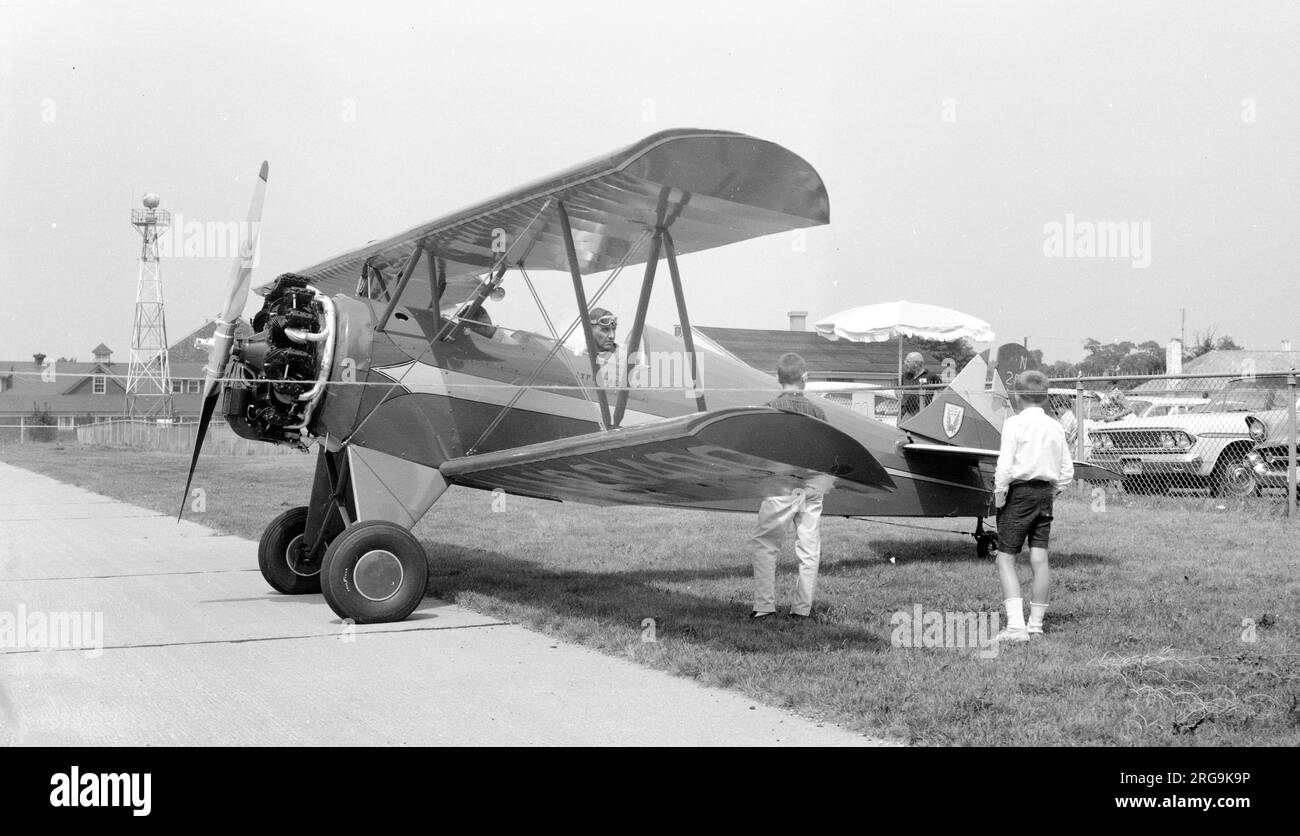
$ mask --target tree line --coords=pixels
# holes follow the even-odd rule
[[[1162,375],[1166,373],[1166,355],[1164,346],[1153,339],[1144,342],[1122,341],[1104,343],[1089,337],[1083,344],[1088,356],[1078,363],[1059,361],[1043,366],[1044,372],[1051,378],[1084,377],[1101,377],[1109,375]],[[1197,358],[1212,350],[1243,350],[1244,346],[1237,344],[1231,336],[1216,337],[1212,330],[1203,334],[1198,333],[1193,341],[1184,347],[1183,358],[1184,362]],[[1041,361],[1041,351],[1030,351],[1034,355]]]
[[[1124,376],[1158,376],[1166,373],[1166,360],[1165,347],[1155,340],[1136,342],[1127,340],[1105,343],[1090,337],[1083,343],[1088,356],[1078,362],[1059,361],[1049,364],[1043,363],[1042,349],[1032,349],[1028,352],[1050,378]],[[908,339],[909,348],[927,352],[937,359],[953,357],[959,370],[977,353],[965,340],[942,341],[938,340]],[[1244,350],[1244,346],[1237,344],[1231,336],[1217,337],[1213,328],[1203,333],[1196,333],[1193,340],[1184,346],[1184,363],[1213,350]]]

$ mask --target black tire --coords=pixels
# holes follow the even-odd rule
[[[980,559],[995,559],[999,550],[999,541],[996,533],[986,533],[976,536],[976,540],[977,554]]]
[[[320,560],[314,563],[304,562],[300,550],[306,526],[308,511],[307,507],[296,507],[285,512],[268,524],[259,542],[258,559],[259,568],[263,577],[272,588],[283,594],[313,594],[321,591],[320,576]]]
[[[1210,477],[1211,495],[1218,497],[1249,497],[1261,495],[1261,488],[1257,477],[1243,453],[1235,451],[1228,451],[1221,456]]]
[[[324,556],[321,589],[332,610],[341,617],[359,624],[399,621],[405,618],[418,606],[425,596],[428,574],[428,562],[424,548],[405,528],[387,521],[371,520],[357,523],[347,528],[331,543]]]

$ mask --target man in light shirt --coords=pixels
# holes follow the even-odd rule
[[[1042,407],[1048,398],[1048,380],[1040,371],[1023,371],[1016,379],[1015,396],[1022,410],[1004,422],[994,486],[999,546],[996,562],[1004,595],[1008,624],[994,641],[1028,641],[1030,637],[1043,635],[1043,619],[1048,605],[1050,582],[1048,549],[1054,497],[1072,483],[1074,468],[1064,429],[1059,422],[1045,414]],[[1027,538],[1029,545],[1033,579],[1029,623],[1025,623],[1020,584],[1014,562]]]

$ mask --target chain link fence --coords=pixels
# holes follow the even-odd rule
[[[1225,375],[1097,378],[1053,381],[1052,407],[1074,445],[1076,459],[1103,466],[1122,476],[1118,489],[1133,495],[1234,497],[1249,500],[1294,497],[1297,393],[1296,376],[1285,373],[1244,376]]]
[[[1271,373],[1099,377],[1052,379],[1047,411],[1063,423],[1076,460],[1097,464],[1120,475],[1120,481],[1096,486],[1125,495],[1197,498],[1237,498],[1249,503],[1279,502],[1296,495],[1293,457],[1297,436],[1295,412],[1300,395],[1293,374]],[[835,384],[827,382],[809,386],[811,392],[892,425],[897,422],[899,395],[912,391],[864,384]],[[921,396],[928,397],[944,387],[927,386]]]

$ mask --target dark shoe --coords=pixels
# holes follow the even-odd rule
[[[805,621],[811,619],[811,614],[799,614],[792,611],[785,616],[787,620]]]
[[[759,620],[770,617],[775,615],[775,612],[771,611],[765,612],[752,611],[749,616],[749,620]]]

